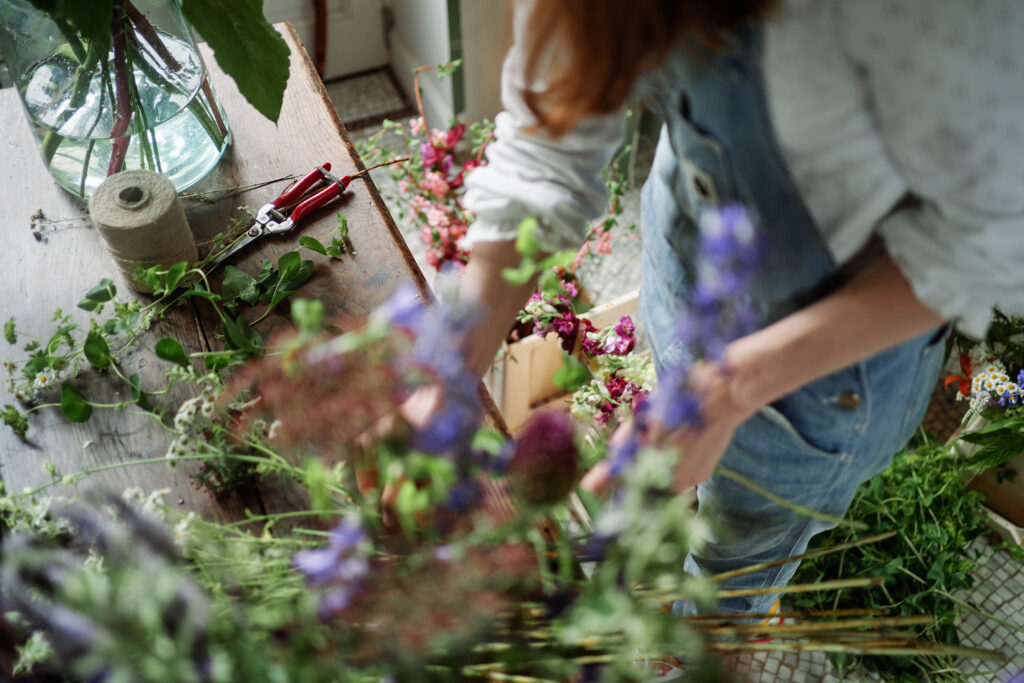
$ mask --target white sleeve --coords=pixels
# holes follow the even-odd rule
[[[990,322],[992,305],[1014,314],[1024,312],[1024,57],[1018,47],[1024,31],[1024,6],[1017,0],[996,0],[983,4],[970,0],[906,3],[877,0],[841,0],[840,29],[846,48],[864,76],[876,120],[890,156],[916,201],[883,219],[878,229],[890,254],[921,301],[947,318],[956,319],[961,330],[977,338],[984,335]]]
[[[505,110],[496,117],[494,140],[486,147],[487,164],[467,175],[464,205],[477,216],[466,235],[469,242],[512,240],[516,237],[519,222],[526,216],[536,216],[541,224],[540,240],[545,249],[556,250],[579,247],[585,236],[587,223],[601,215],[607,203],[607,190],[599,175],[624,138],[625,124],[624,109],[610,114],[587,117],[565,135],[555,138],[538,131],[526,131],[536,120],[520,96],[525,85],[524,60],[520,37],[524,12],[519,10],[516,17],[516,42],[505,60],[502,75],[502,102]]]

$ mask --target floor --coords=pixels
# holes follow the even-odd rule
[[[1024,567],[1005,552],[991,552],[975,571],[976,584],[970,592],[957,596],[994,617],[989,618],[970,613],[963,617],[958,627],[964,645],[1002,651],[1010,659],[995,669],[977,660],[963,660],[957,668],[966,679],[988,683],[1008,683],[1015,675],[1024,673]],[[384,71],[328,83],[327,88],[354,140],[364,139],[377,131],[381,119],[412,115],[412,110],[402,99],[391,77]],[[824,653],[762,653],[744,656],[739,663],[751,682],[789,681],[811,683],[860,682],[881,680],[864,672],[851,672],[843,676],[832,667]],[[639,239],[628,234],[617,242],[611,257],[604,259],[594,271],[583,274],[598,304],[639,287]],[[385,169],[371,174],[395,215],[397,192]],[[409,246],[424,273],[431,277],[432,269],[423,262],[416,226],[404,226],[410,238]],[[624,223],[639,220],[639,193],[634,190],[624,200]],[[991,544],[983,538],[978,542],[983,549]]]

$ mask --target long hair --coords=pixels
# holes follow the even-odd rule
[[[527,83],[545,83],[541,90],[528,89],[522,93],[525,102],[537,119],[538,127],[555,136],[565,133],[586,115],[608,113],[620,107],[628,98],[634,79],[641,73],[658,65],[677,40],[691,40],[713,49],[721,46],[724,33],[751,19],[762,18],[777,0],[562,0],[535,0],[527,24],[525,72]],[[557,60],[549,59],[557,52]]]

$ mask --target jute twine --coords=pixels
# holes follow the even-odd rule
[[[166,267],[181,261],[187,261],[191,267],[198,258],[195,242],[172,182],[164,175],[148,170],[129,170],[108,177],[91,196],[89,203],[89,214],[118,267],[131,287],[139,292],[151,292],[152,289],[134,280],[132,275],[136,266],[148,267],[159,264]]]

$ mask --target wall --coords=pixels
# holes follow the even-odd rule
[[[500,76],[503,59],[511,43],[510,0],[462,0],[460,10],[465,96],[464,116],[466,120],[492,119],[501,108],[500,97]]]
[[[393,23],[388,35],[392,69],[400,85],[411,103],[415,102],[413,87],[413,70],[419,66],[445,63],[451,60],[450,34],[448,28],[448,4],[446,0],[387,0]],[[438,80],[432,71],[421,74],[420,82],[424,108],[429,126],[443,129],[455,113],[452,79]],[[473,3],[479,0],[466,0]]]
[[[323,79],[327,80],[388,65],[388,56],[384,33],[383,0],[327,0],[327,46]],[[286,21],[292,22],[307,52],[312,56],[314,52],[314,6],[312,0],[264,0],[264,14],[271,22]]]

